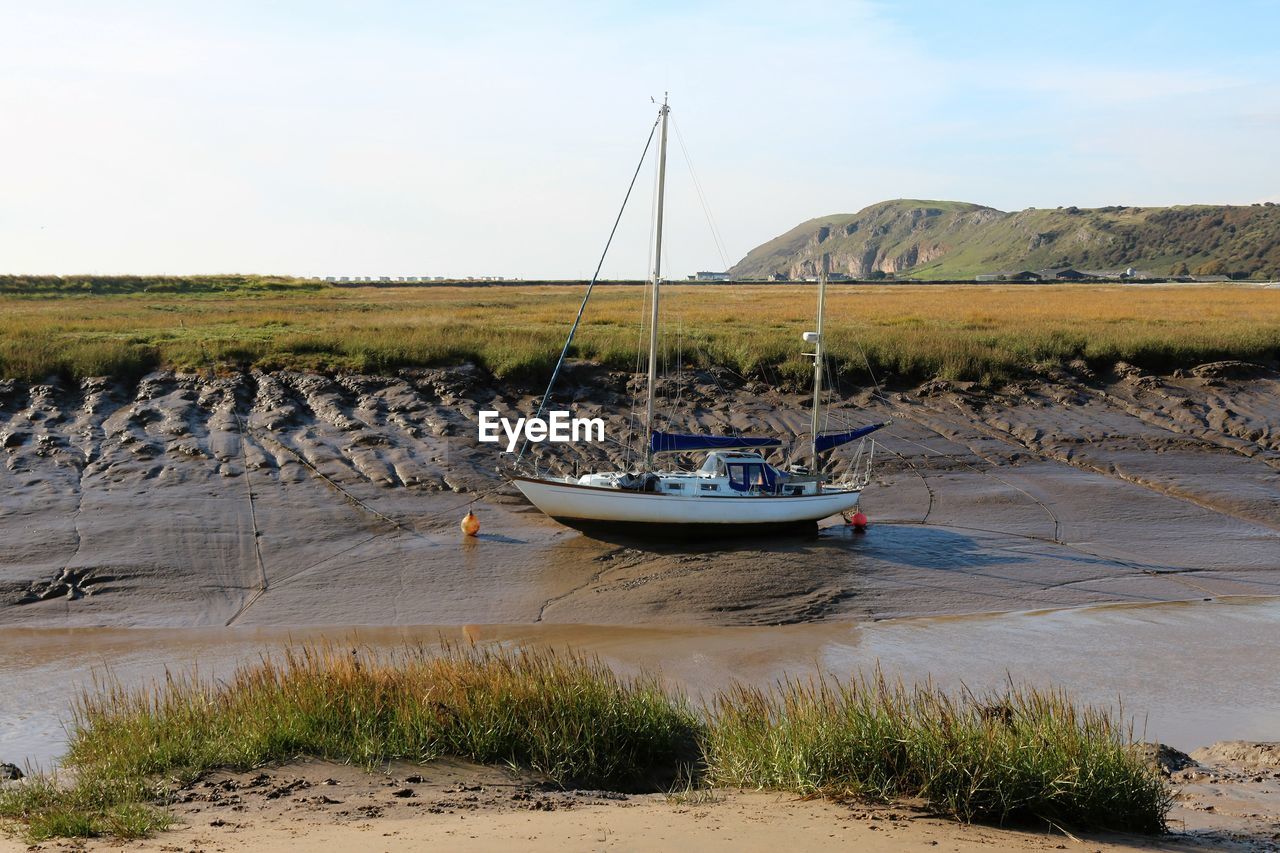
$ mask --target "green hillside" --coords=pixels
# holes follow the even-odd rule
[[[1233,278],[1280,279],[1280,206],[1272,204],[1245,206],[1196,205],[1169,207],[1129,207],[1030,209],[1011,213],[971,203],[899,199],[874,204],[855,214],[833,215],[810,220],[749,252],[730,272],[738,279],[780,277],[799,279],[816,275],[822,254],[831,253],[833,271],[857,278],[878,277],[881,273],[929,280],[966,279],[979,275],[1065,267],[1086,271],[1120,271],[1129,267],[1148,275],[1228,275]]]

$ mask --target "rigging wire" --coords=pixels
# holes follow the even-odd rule
[[[609,234],[595,271],[589,283],[578,311],[537,411],[534,417],[539,419],[545,409],[559,374],[580,324],[589,299],[610,248],[644,162],[661,118],[654,122],[647,139],[640,159],[630,181],[624,198]],[[516,459],[517,463],[522,460],[529,443],[527,436]]]
[[[649,233],[647,246],[645,274],[637,333],[636,355],[632,373],[633,377],[641,373],[644,354],[644,344],[651,304],[650,300],[654,297],[652,277],[654,265],[654,239],[656,227],[657,195],[660,167],[660,162],[656,158],[654,162],[649,219]],[[633,447],[637,430],[637,411],[639,399],[639,386],[632,389],[630,410],[628,418],[626,465],[628,469],[637,450]]]
[[[886,427],[884,433],[906,443],[914,445],[936,456],[950,460],[982,476],[987,477],[1022,494],[1038,506],[1054,524],[1053,538],[1041,537],[1030,537],[1065,545],[1061,538],[1061,522],[1056,513],[1043,501],[1032,495],[1029,491],[994,474],[989,470],[982,470],[953,454],[945,453],[923,443],[894,432]],[[880,383],[865,351],[855,337],[852,342],[860,355],[873,384],[873,396],[886,405],[895,406],[894,402],[884,394]],[[924,523],[932,511],[935,500],[934,493],[921,471],[903,455],[887,447],[881,441],[879,445],[901,459],[922,479],[929,494],[929,507],[920,523]],[[998,468],[997,464],[986,458],[978,456],[992,468]],[[933,431],[938,432],[931,427],[925,426]]]
[[[689,171],[692,182],[701,205],[722,263],[722,269],[728,270],[730,266],[727,256],[726,249],[713,215],[695,171],[677,121],[673,117],[672,122],[678,143]]]

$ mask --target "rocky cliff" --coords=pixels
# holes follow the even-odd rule
[[[880,202],[855,213],[814,218],[754,249],[729,271],[739,278],[785,277],[796,280],[816,275],[823,253],[831,254],[833,271],[860,279],[886,274],[927,279],[970,278],[976,275],[1060,267],[1096,271],[1134,268],[1153,275],[1228,275],[1234,278],[1280,278],[1280,205],[1225,206],[1129,207],[1030,209],[1011,213],[972,203],[902,199]]]

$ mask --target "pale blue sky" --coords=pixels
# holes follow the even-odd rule
[[[654,114],[649,98],[670,89],[675,117],[723,237],[729,261],[803,220],[895,197],[959,199],[1001,207],[1280,201],[1280,4],[1273,2],[934,2],[723,3],[79,2],[0,0],[0,272],[263,272],[330,275],[425,275],[586,276],[592,269]],[[672,275],[723,267],[675,140],[671,147],[667,267]],[[606,275],[644,276],[652,174],[646,171]]]

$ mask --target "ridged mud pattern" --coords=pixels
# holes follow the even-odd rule
[[[829,428],[894,419],[878,436],[875,477],[863,500],[874,526],[865,538],[832,527],[820,539],[660,546],[649,543],[601,543],[561,528],[531,509],[497,473],[502,447],[476,441],[478,410],[530,415],[538,404],[531,390],[497,383],[474,367],[410,371],[391,377],[335,376],[281,372],[212,376],[154,373],[131,386],[97,379],[76,384],[0,382],[0,613],[21,624],[304,624],[532,622],[771,624],[831,619],[1066,606],[1280,591],[1280,377],[1261,367],[1219,362],[1174,376],[1153,377],[1121,364],[1107,377],[1060,370],[995,391],[941,382],[883,396],[864,390],[835,402]],[[808,398],[722,371],[696,371],[661,383],[673,429],[792,436],[807,429]],[[572,366],[552,407],[606,420],[607,443],[532,447],[530,456],[558,474],[634,465],[623,445],[639,443],[638,379],[588,366]],[[455,525],[470,506],[482,517],[481,537],[462,540]],[[847,473],[853,455],[846,448],[831,461],[837,476]]]

